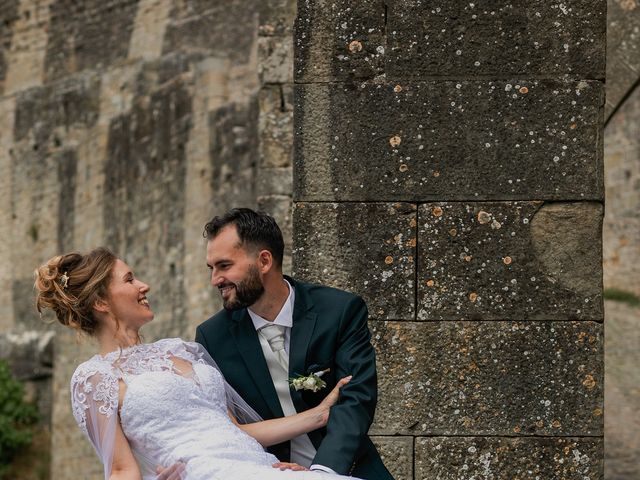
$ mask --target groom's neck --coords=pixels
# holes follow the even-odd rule
[[[256,314],[269,321],[273,321],[281,310],[289,295],[289,287],[287,283],[284,279],[281,274],[275,275],[271,278],[265,278],[263,283],[265,291],[258,301],[251,305],[250,308]]]

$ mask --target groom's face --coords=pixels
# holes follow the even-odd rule
[[[211,272],[211,284],[220,291],[224,308],[230,310],[237,310],[250,306],[260,299],[264,292],[264,288],[259,269],[257,252],[248,249],[241,243],[235,225],[229,225],[221,230],[216,237],[207,242],[207,264]]]

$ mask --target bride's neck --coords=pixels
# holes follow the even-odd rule
[[[100,354],[103,355],[113,351],[130,347],[141,343],[141,341],[138,330],[129,329],[125,327],[122,327],[116,331],[110,329],[106,329],[99,333],[98,340]]]

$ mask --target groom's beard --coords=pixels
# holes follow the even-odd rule
[[[236,294],[227,299],[223,299],[223,305],[225,309],[233,311],[234,310],[239,310],[250,306],[259,300],[264,292],[264,287],[260,278],[258,268],[252,265],[249,269],[246,279],[232,285],[234,286],[235,293]]]

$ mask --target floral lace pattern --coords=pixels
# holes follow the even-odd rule
[[[87,421],[86,414],[91,400],[97,406],[99,413],[109,418],[118,410],[119,381],[123,380],[126,384],[132,376],[154,371],[169,371],[178,373],[170,357],[177,357],[195,364],[205,364],[202,354],[188,344],[179,339],[164,339],[154,343],[137,345],[103,355],[96,355],[78,366],[71,379],[71,394],[73,415],[83,432],[87,435]]]
[[[80,427],[93,444],[105,465],[105,478],[109,478],[117,419],[141,468],[144,480],[156,479],[155,468],[159,465],[169,466],[178,461],[186,462],[186,480],[211,480],[237,478],[248,480],[336,480],[344,477],[315,472],[280,471],[271,467],[278,459],[266,452],[257,441],[235,425],[228,414],[229,405],[224,378],[200,344],[174,339],[167,339],[150,344],[139,345],[102,356],[96,355],[76,369],[71,382],[73,413]],[[187,361],[192,365],[193,378],[182,374],[173,362],[174,357]],[[118,409],[120,380],[127,386],[118,417]]]

